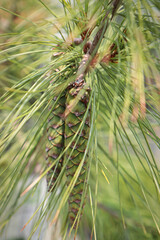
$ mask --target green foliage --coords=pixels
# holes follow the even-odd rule
[[[25,14],[20,14],[24,1],[20,1],[20,8],[17,2],[16,19],[12,18],[14,10],[11,6],[2,1],[1,12],[11,17],[11,21],[6,28],[1,28],[0,45],[0,68],[1,72],[0,91],[0,158],[0,179],[1,183],[0,194],[0,227],[2,231],[16,211],[29,199],[33,197],[39,182],[47,176],[47,172],[54,170],[65,154],[74,154],[76,149],[71,149],[72,143],[84,140],[78,134],[83,132],[90,105],[91,111],[90,127],[85,144],[86,150],[81,159],[66,187],[66,169],[71,163],[68,157],[55,178],[56,182],[51,192],[46,193],[41,203],[26,224],[34,220],[33,228],[28,239],[34,239],[33,235],[41,223],[47,221],[55,223],[59,216],[64,222],[62,229],[63,239],[70,239],[71,233],[78,234],[83,239],[87,239],[88,235],[95,239],[159,239],[160,214],[159,199],[160,187],[159,182],[159,160],[153,149],[160,149],[160,141],[158,133],[160,124],[159,103],[160,99],[159,66],[159,25],[157,13],[159,0],[131,1],[94,1],[90,0],[78,1],[60,0],[52,3],[40,0],[36,2],[30,1],[27,6]],[[76,128],[73,138],[65,141],[65,148],[58,152],[58,158],[46,167],[45,153],[48,119],[56,110],[56,105],[67,87],[78,78],[79,74],[84,74],[86,86],[91,88],[88,106]],[[82,207],[85,199],[86,204],[79,229],[68,231],[67,211],[68,201],[83,170],[85,161],[87,161],[87,174],[78,218],[80,218]],[[80,67],[87,41],[93,42],[96,35],[102,29],[100,37],[90,57],[81,70]],[[74,97],[73,103],[79,112],[78,98]],[[37,9],[29,16],[27,8],[31,11],[33,4]],[[83,40],[78,46],[74,41],[75,37]],[[113,8],[115,2],[119,2],[119,7]],[[66,124],[71,122],[69,113]],[[28,183],[29,176],[35,177]],[[59,95],[57,102],[52,100]],[[71,101],[69,95],[66,101]],[[38,230],[40,235],[42,230]]]

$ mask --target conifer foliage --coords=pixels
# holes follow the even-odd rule
[[[28,240],[33,239],[36,232],[41,236],[43,223],[48,223],[55,227],[59,218],[61,225],[61,233],[63,240],[72,238],[72,233],[82,239],[118,239],[121,231],[123,239],[133,234],[133,238],[145,240],[148,236],[152,239],[158,238],[160,221],[159,195],[160,191],[160,177],[158,158],[154,156],[154,149],[160,148],[159,141],[160,111],[159,105],[160,99],[159,66],[159,18],[157,12],[159,5],[159,0],[76,0],[16,1],[16,9],[6,3],[10,0],[2,0],[3,4],[0,10],[6,14],[12,14],[11,22],[7,26],[3,18],[3,27],[0,39],[0,68],[1,72],[0,91],[2,95],[0,99],[0,159],[0,183],[0,227],[3,231],[14,214],[27,201],[34,200],[41,183],[45,185],[45,193],[40,189],[42,196],[35,211],[22,228],[27,230],[27,225],[32,222]],[[22,9],[25,2],[31,4],[29,9],[33,11],[32,4],[37,6],[38,11],[29,16],[25,11],[21,13],[18,9]],[[20,1],[21,7],[17,8]]]

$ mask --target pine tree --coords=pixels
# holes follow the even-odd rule
[[[159,37],[158,0],[135,1],[129,0],[97,1],[89,0],[79,1],[61,0],[52,3],[39,0],[39,5],[30,1],[29,12],[35,7],[37,11],[30,17],[27,11],[27,3],[23,10],[26,17],[22,16],[16,3],[16,14],[9,4],[7,10],[7,1],[2,2],[1,12],[14,16],[5,31],[3,26],[1,37],[1,53],[0,60],[2,72],[0,86],[0,105],[1,117],[0,132],[1,136],[0,141],[1,170],[0,175],[1,186],[0,191],[0,212],[1,218],[0,227],[3,231],[13,215],[28,199],[32,199],[42,179],[47,179],[48,189],[36,211],[23,228],[32,220],[34,224],[28,239],[34,238],[34,233],[38,230],[42,234],[38,227],[46,221],[54,225],[59,218],[62,224],[62,235],[64,240],[77,235],[86,240],[88,235],[95,239],[118,239],[121,232],[123,240],[127,234],[136,239],[142,239],[159,237],[159,195],[160,191],[159,180],[159,163],[152,146],[159,149],[159,137],[158,133],[160,121],[159,106],[159,64],[158,57]],[[23,8],[20,3],[19,9]]]

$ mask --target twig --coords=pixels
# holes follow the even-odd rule
[[[85,76],[88,71],[88,68],[90,63],[95,56],[97,52],[103,38],[106,31],[107,30],[109,21],[108,16],[110,12],[108,9],[105,15],[103,20],[102,21],[102,26],[99,30],[95,36],[90,48],[86,54],[84,55],[82,60],[80,64],[78,69],[76,81],[77,83],[83,81]],[[113,7],[111,16],[110,21],[112,20],[121,2],[121,0],[114,0],[112,4],[113,4]]]
[[[108,16],[109,13],[108,10],[102,22],[102,26],[97,33],[92,43],[91,47],[89,51],[89,54],[92,55],[93,58],[96,54],[98,50],[98,48],[104,35],[107,29],[108,25],[108,20],[107,18]],[[107,20],[107,21],[106,23],[106,18]],[[96,48],[96,52],[95,50]],[[98,47],[97,46],[98,44]]]
[[[121,0],[114,0],[113,5],[112,15],[111,19],[111,21],[114,16],[117,10],[120,5],[120,3],[123,1]]]
[[[82,60],[79,66],[77,74],[76,83],[80,83],[80,82],[84,81],[84,76],[86,75],[88,66],[90,61],[89,62],[90,58],[90,56],[88,53],[84,55]]]
[[[108,20],[107,18],[110,12],[108,9],[103,20],[102,21],[102,26],[97,33],[94,39],[90,49],[89,54],[93,57],[95,56],[98,50],[98,48],[100,44],[108,27],[109,19]],[[121,0],[114,0],[113,3],[112,15],[111,16],[110,21],[112,20],[121,2]],[[107,19],[107,22],[106,20]],[[98,47],[97,46],[98,44]]]

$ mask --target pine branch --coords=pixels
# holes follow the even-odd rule
[[[34,20],[28,29],[29,18],[17,25],[17,32],[3,34],[5,42],[2,46],[1,54],[2,72],[2,83],[0,83],[0,91],[4,94],[1,98],[2,103],[0,107],[2,121],[1,128],[1,143],[4,147],[2,164],[2,170],[0,174],[2,181],[0,192],[0,214],[5,214],[0,225],[2,229],[19,207],[19,196],[24,203],[32,194],[36,193],[36,185],[46,175],[49,168],[43,171],[45,142],[39,140],[45,132],[47,120],[49,116],[48,106],[54,94],[61,92],[74,78],[74,83],[69,86],[76,88],[75,93],[82,86],[83,88],[68,106],[64,115],[65,117],[89,88],[84,80],[87,73],[94,68],[95,64],[100,63],[94,72],[95,78],[90,79],[94,87],[91,92],[86,115],[91,104],[91,118],[90,137],[87,143],[87,152],[89,148],[89,169],[87,179],[92,193],[90,202],[92,214],[87,214],[87,222],[92,218],[95,239],[107,239],[110,233],[102,230],[107,228],[114,229],[114,219],[118,235],[122,225],[117,223],[116,211],[120,205],[120,216],[126,224],[130,231],[133,225],[145,227],[149,234],[156,236],[156,227],[159,233],[159,209],[157,189],[159,190],[159,172],[157,160],[152,147],[154,143],[159,147],[158,129],[160,117],[158,110],[159,105],[158,84],[158,34],[157,17],[152,7],[158,5],[158,0],[152,1],[153,6],[143,1],[123,1],[124,7],[121,0],[99,1],[85,0],[85,12],[83,12],[83,3],[78,2],[76,7],[63,0],[66,13],[63,21],[63,17],[53,13],[53,7],[42,5],[57,19],[53,29],[53,21],[45,21],[43,25]],[[85,161],[85,156],[78,168],[73,180],[67,188],[63,178],[68,163],[64,163],[62,170],[58,176],[54,190],[51,194],[45,194],[44,198],[33,215],[36,219],[29,236],[32,236],[42,221],[52,218],[56,209],[57,213],[52,222],[56,221],[71,192],[81,171],[82,166]],[[33,189],[24,196],[27,180],[40,163],[41,166],[37,172],[41,175],[29,185],[28,190]],[[142,111],[141,92],[146,98],[146,119],[139,117]],[[76,145],[81,135],[85,122],[85,116],[78,129],[75,134]],[[106,174],[102,174],[104,169],[113,176],[111,181],[113,188],[107,187],[103,180],[111,177]],[[112,20],[122,8],[121,22]],[[67,232],[68,223],[65,222],[63,239],[68,239]],[[129,121],[136,109],[137,122]],[[110,214],[113,221],[106,221],[106,211]],[[107,148],[107,143],[110,147],[113,141],[113,155]],[[98,193],[102,194],[103,202],[98,202]],[[113,208],[109,209],[110,203],[116,198]],[[16,193],[16,187],[22,184],[22,188]],[[72,148],[72,140],[65,145]],[[105,48],[100,48],[103,39]],[[80,216],[80,210],[76,221],[79,222]],[[140,237],[144,234],[139,227]],[[89,38],[91,33],[93,38],[91,43]],[[84,192],[88,191],[86,183]],[[6,12],[14,14],[9,10],[5,9]],[[73,38],[79,34],[81,38]],[[105,199],[106,191],[109,198]],[[53,59],[48,61],[53,53]],[[145,182],[150,187],[146,189]],[[126,213],[125,206],[129,206]],[[52,110],[56,109],[53,103]],[[10,211],[10,202],[13,207]],[[144,74],[148,80],[143,79]],[[50,25],[52,30],[48,31]],[[80,52],[83,47],[83,54]],[[77,62],[79,67],[77,72]],[[32,220],[32,216],[28,222]]]
[[[95,56],[98,50],[102,40],[105,34],[108,27],[109,22],[112,21],[113,17],[114,17],[119,6],[121,2],[121,0],[115,0],[112,5],[113,5],[112,13],[111,15],[110,21],[109,19],[108,17],[110,12],[110,9],[106,11],[106,13],[103,19],[101,24],[102,26],[96,34],[92,43],[87,53],[84,55],[82,60],[79,66],[79,68],[77,74],[76,82],[78,83],[82,81],[84,81],[83,80],[85,76],[88,71],[89,67],[89,63],[90,64],[92,60]]]

